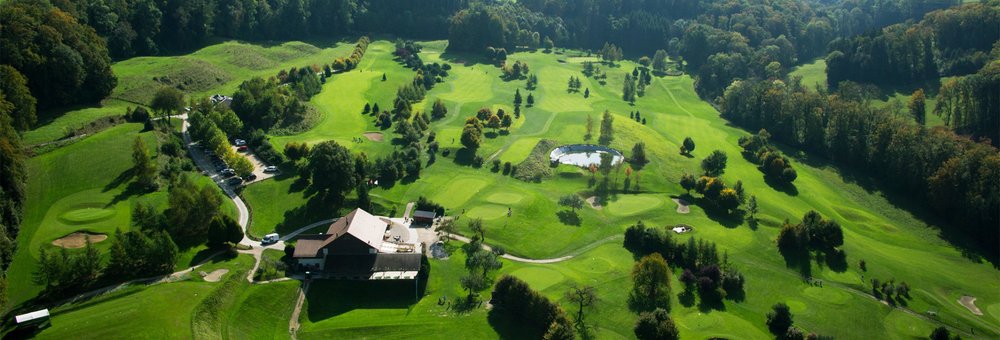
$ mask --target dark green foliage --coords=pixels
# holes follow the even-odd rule
[[[415,207],[418,210],[431,211],[435,212],[439,216],[445,216],[445,208],[439,204],[430,200],[423,196],[420,196],[416,202]]]
[[[766,323],[771,333],[782,337],[794,323],[792,313],[791,315],[790,308],[784,303],[778,303],[772,306],[772,311],[768,312],[766,317],[767,319]]]
[[[83,254],[70,254],[66,247],[53,250],[43,247],[40,251],[38,259],[38,265],[32,277],[34,283],[45,287],[48,292],[60,292],[86,286],[99,276],[104,268],[101,259],[101,254],[88,239]]]
[[[722,113],[724,117],[750,130],[768,127],[774,140],[824,156],[847,166],[866,170],[888,189],[901,190],[954,222],[950,227],[966,232],[980,240],[995,240],[1000,234],[1000,229],[989,227],[1000,224],[1000,182],[993,180],[1000,177],[1000,156],[994,147],[959,137],[944,129],[926,129],[915,126],[909,119],[872,106],[866,101],[839,93],[823,94],[807,90],[795,84],[783,85],[767,81],[743,81],[730,86],[722,101]],[[983,245],[995,250],[996,243]],[[814,112],[807,116],[801,112]]]
[[[660,307],[652,311],[640,313],[639,317],[634,327],[634,333],[639,340],[674,340],[679,339],[679,333],[674,323],[670,317],[668,312]]]
[[[691,137],[685,137],[685,138],[682,145],[681,152],[683,154],[691,155],[689,154],[693,151],[694,151],[696,146],[695,143]]]
[[[670,309],[670,288],[671,273],[666,261],[659,253],[652,253],[641,258],[634,266],[632,272],[633,287],[629,297],[629,304],[634,308],[640,310],[649,310],[663,308]]]
[[[168,230],[175,239],[183,243],[201,243],[206,235],[211,222],[219,213],[222,200],[216,189],[209,185],[198,187],[186,176],[181,176],[177,182],[169,189],[168,208],[166,213]]]
[[[766,130],[762,129],[756,135],[740,137],[738,142],[743,149],[743,156],[759,164],[758,168],[771,178],[778,180],[785,183],[790,183],[796,179],[797,175],[795,171],[791,166],[791,162],[776,149],[769,144],[770,135]]]
[[[0,232],[0,268],[6,269],[11,259],[9,255],[13,253],[13,244],[19,233],[24,201],[26,197],[25,183],[27,179],[27,172],[25,164],[26,155],[22,146],[20,136],[12,126],[12,120],[11,116],[14,105],[6,101],[4,93],[0,91],[0,229],[5,229]]]
[[[490,312],[514,321],[529,334],[531,338],[540,338],[552,328],[552,323],[560,323],[564,328],[573,329],[562,308],[538,292],[531,289],[528,284],[513,276],[505,275],[495,283],[492,302],[495,307]],[[563,335],[566,331],[561,331]],[[553,337],[557,339],[562,337]]]
[[[942,84],[937,97],[938,102],[934,109],[934,113],[940,117],[959,134],[970,135],[974,138],[988,138],[994,147],[1000,145],[1000,129],[995,128],[1000,125],[1000,105],[996,105],[1000,100],[1000,60],[996,60],[1000,55],[1000,49],[993,53],[998,56],[987,65],[974,74],[948,80]]]
[[[222,214],[221,216],[214,219],[212,221],[208,231],[207,244],[211,247],[220,247],[229,244],[236,245],[243,239],[244,235],[243,229],[238,223],[230,217]]]
[[[37,101],[32,95],[28,87],[28,81],[22,74],[12,67],[8,65],[0,65],[0,93],[3,93],[4,99],[13,106],[11,112],[8,113],[12,121],[11,123],[14,128],[19,131],[23,131],[27,130],[33,126],[37,120],[36,107]]]
[[[960,340],[961,338],[958,334],[952,336],[950,331],[945,326],[939,326],[933,330],[929,336],[929,340]]]
[[[605,146],[609,145],[614,138],[613,135],[613,117],[609,111],[605,110],[602,116],[599,133],[598,143]]]
[[[274,128],[291,126],[304,120],[307,113],[306,107],[299,101],[299,97],[291,91],[289,86],[281,86],[278,80],[267,80],[257,77],[241,84],[238,91],[233,95],[231,107],[247,128],[268,130]]]
[[[184,94],[176,88],[170,87],[163,87],[157,91],[149,105],[151,108],[161,116],[165,116],[172,115],[181,110],[185,106]]]
[[[78,22],[72,15],[50,5],[46,2],[32,1],[9,1],[0,5],[0,20],[3,24],[4,34],[0,35],[0,48],[3,52],[3,63],[11,66],[27,78],[27,84],[41,109],[73,104],[96,103],[110,94],[118,82],[110,67],[111,62],[105,42],[92,28]],[[13,115],[19,127],[26,122],[30,122],[30,116]],[[19,94],[8,100],[18,105],[27,104]]]
[[[649,159],[646,157],[645,146],[644,142],[638,142],[633,146],[632,151],[631,157],[629,158],[629,162],[636,171],[640,171],[645,165],[649,163]]]
[[[325,141],[313,146],[308,157],[308,166],[313,187],[330,195],[336,200],[342,199],[345,195],[356,187],[357,180],[354,168],[355,160],[348,149],[333,141]]]
[[[724,173],[727,161],[727,157],[726,153],[719,150],[714,150],[709,156],[702,160],[701,167],[705,175],[713,177],[718,176]]]

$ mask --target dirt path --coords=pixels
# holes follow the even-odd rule
[[[229,272],[229,269],[218,269],[216,270],[206,274],[203,278],[206,282],[219,282],[223,276]]]
[[[583,253],[593,249],[603,244],[624,237],[621,235],[613,235],[594,242],[582,247],[578,248],[566,255],[559,257],[544,259],[533,259],[521,257],[509,254],[504,254],[502,257],[509,260],[517,262],[537,264],[549,264],[562,262],[573,258]],[[470,243],[472,239],[456,234],[444,234],[449,238],[466,243]],[[489,245],[483,244],[483,248],[489,250],[493,250]]]
[[[303,283],[303,284],[297,299],[296,304],[289,321],[289,333],[292,339],[297,339],[297,332],[300,326],[299,319],[306,295],[310,286],[311,281],[307,281]]]

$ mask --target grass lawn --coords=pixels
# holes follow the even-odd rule
[[[818,85],[818,86],[826,88],[827,86],[826,65],[825,58],[817,58],[811,62],[796,67],[790,72],[790,76],[794,77],[797,76],[802,77],[802,84],[810,88],[813,88]]]

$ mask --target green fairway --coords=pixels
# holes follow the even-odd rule
[[[788,74],[792,77],[802,77],[801,81],[803,85],[811,88],[818,86],[825,88],[827,87],[826,62],[824,58],[819,58],[811,62],[796,67]]]

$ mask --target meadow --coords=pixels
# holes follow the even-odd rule
[[[621,100],[624,76],[638,65],[628,61],[600,68],[608,74],[606,86],[582,75],[582,61],[594,59],[579,51],[511,53],[507,61],[525,61],[540,80],[537,89],[527,91],[524,80],[503,81],[500,69],[473,56],[445,53],[446,41],[423,42],[422,60],[451,64],[450,74],[413,108],[426,111],[435,99],[443,100],[449,115],[430,124],[443,150],[451,152],[424,168],[419,179],[372,190],[373,199],[388,210],[403,211],[405,204],[422,195],[445,206],[465,233],[468,219],[483,218],[488,244],[503,246],[512,255],[538,259],[574,255],[573,259],[548,265],[505,261],[500,273],[518,276],[571,312],[576,309],[562,296],[571,285],[596,286],[600,299],[586,317],[598,338],[631,338],[635,315],[626,304],[634,258],[620,244],[624,229],[640,220],[650,226],[692,225],[694,232],[674,237],[683,243],[689,236],[712,241],[747,278],[745,300],[727,300],[721,309],[683,303],[677,296],[682,286],[675,277],[671,314],[684,338],[770,338],[764,316],[777,301],[791,305],[797,327],[838,338],[904,339],[927,336],[933,328],[944,324],[967,339],[1000,337],[1000,272],[987,263],[969,257],[939,236],[939,225],[921,211],[905,210],[897,197],[882,192],[864,176],[810,155],[783,147],[799,174],[793,189],[771,187],[756,166],[741,157],[737,139],[750,133],[727,123],[713,107],[695,94],[690,76],[656,77],[633,106]],[[457,279],[464,273],[462,253],[456,250],[448,260],[433,260],[423,297],[413,302],[413,285],[369,285],[350,282],[314,281],[301,317],[300,338],[408,338],[501,337],[509,326],[492,324],[483,308],[460,312],[437,302],[465,297]],[[94,199],[106,204],[122,187],[102,191],[113,178],[129,167],[130,142],[142,127],[126,123],[30,160],[29,198],[20,249],[36,249],[74,227],[58,223]],[[113,97],[121,101],[141,100],[154,75],[189,84],[191,96],[233,92],[242,78],[275,74],[278,69],[327,61],[344,52],[344,45],[287,43],[269,46],[225,41],[185,56],[134,58],[114,65],[122,80]],[[589,171],[562,164],[540,183],[528,183],[489,170],[492,159],[519,164],[541,138],[564,144],[582,143],[587,115],[597,124],[604,109],[614,115],[614,147],[629,156],[634,143],[643,142],[651,162],[638,172],[639,192],[615,193],[605,207],[581,209],[579,226],[559,219],[558,197],[571,194],[591,196]],[[313,128],[298,135],[270,136],[277,149],[289,142],[332,140],[372,158],[392,152],[391,130],[382,131],[361,110],[366,102],[389,108],[398,87],[416,74],[393,60],[391,41],[375,40],[356,70],[331,76],[311,102],[323,116]],[[347,211],[320,204],[293,173],[249,185],[242,194],[254,213],[249,232],[258,237],[274,230],[283,233]],[[670,196],[685,194],[678,181],[682,173],[700,174],[699,161],[715,149],[730,155],[723,179],[732,186],[739,179],[760,204],[760,224],[754,229],[740,219],[709,213],[694,204],[689,214],[678,214]],[[814,262],[811,277],[825,281],[823,288],[811,285],[779,255],[774,241],[784,219],[796,222],[810,209],[843,225],[847,268],[833,268]],[[136,301],[168,301],[182,293],[198,296],[175,306],[170,320],[135,313],[134,319],[188,325],[199,299],[215,290],[213,284],[191,281],[152,286],[120,297],[95,301],[58,315],[42,336],[58,337],[62,325],[103,325],[111,320],[96,319]],[[298,282],[238,287],[228,295],[223,320],[251,320],[226,328],[225,337],[284,337],[279,325],[288,326],[284,311]],[[463,121],[483,106],[513,112],[514,91],[519,89],[523,96],[534,95],[535,106],[523,108],[510,133],[486,137],[478,153],[488,160],[484,168],[473,168],[456,159]],[[912,298],[904,309],[888,306],[870,297],[869,278],[909,282]],[[125,223],[130,202],[140,199],[164,201],[164,193],[151,193],[112,205],[114,213],[88,211],[86,227],[103,232]],[[13,267],[12,294],[19,303],[39,292],[30,282],[32,252],[19,251]],[[984,316],[973,315],[956,301],[963,295],[975,296]],[[71,125],[77,118],[71,111],[35,131]],[[819,82],[822,65],[814,62],[795,71]],[[579,77],[591,96],[566,91],[569,76]],[[677,152],[684,137],[692,137],[697,145],[690,158]],[[362,139],[365,132],[383,132],[384,142]],[[611,175],[619,189],[626,176],[620,169]],[[628,119],[630,111],[640,111],[647,124]],[[861,259],[867,261],[867,272],[857,268]],[[38,131],[37,142],[50,139]]]

